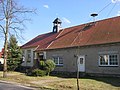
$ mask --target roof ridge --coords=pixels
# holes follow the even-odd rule
[[[94,21],[96,22],[91,21],[89,22],[83,23],[76,25],[65,28],[64,29],[74,28],[75,27],[88,24],[93,23],[99,22],[112,19],[119,18],[120,16],[113,16],[115,17],[105,18],[100,20]]]

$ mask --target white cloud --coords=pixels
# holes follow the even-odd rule
[[[48,9],[50,7],[47,5],[43,5],[43,7]]]
[[[70,24],[71,22],[66,18],[64,17],[62,18],[64,23],[66,23]]]
[[[116,3],[120,2],[120,0],[110,0],[113,2],[111,3]]]

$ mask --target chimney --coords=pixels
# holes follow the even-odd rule
[[[58,18],[56,18],[53,22],[53,31],[54,33],[59,32],[61,24],[62,23],[60,19]]]

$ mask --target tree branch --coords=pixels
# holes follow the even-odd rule
[[[5,30],[3,26],[1,24],[0,27],[2,30],[5,35]]]

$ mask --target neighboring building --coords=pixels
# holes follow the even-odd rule
[[[37,59],[38,61],[41,59],[53,59],[56,64],[56,66],[55,71],[70,72],[76,72],[78,67],[78,69],[79,71],[91,74],[109,74],[120,75],[120,17],[113,17],[115,18],[111,18],[94,22],[90,22],[90,23],[80,25],[67,28],[63,29],[59,29],[61,22],[58,18],[52,23],[54,23],[53,32],[48,33],[41,35],[38,36],[30,41],[24,45],[22,47],[24,53],[25,59],[25,63],[24,61],[23,66],[36,66],[37,64]]]
[[[0,52],[0,58],[2,58],[2,52]]]
[[[4,63],[3,54],[3,50],[4,52],[3,48],[2,51],[0,53],[0,64],[3,64]]]

